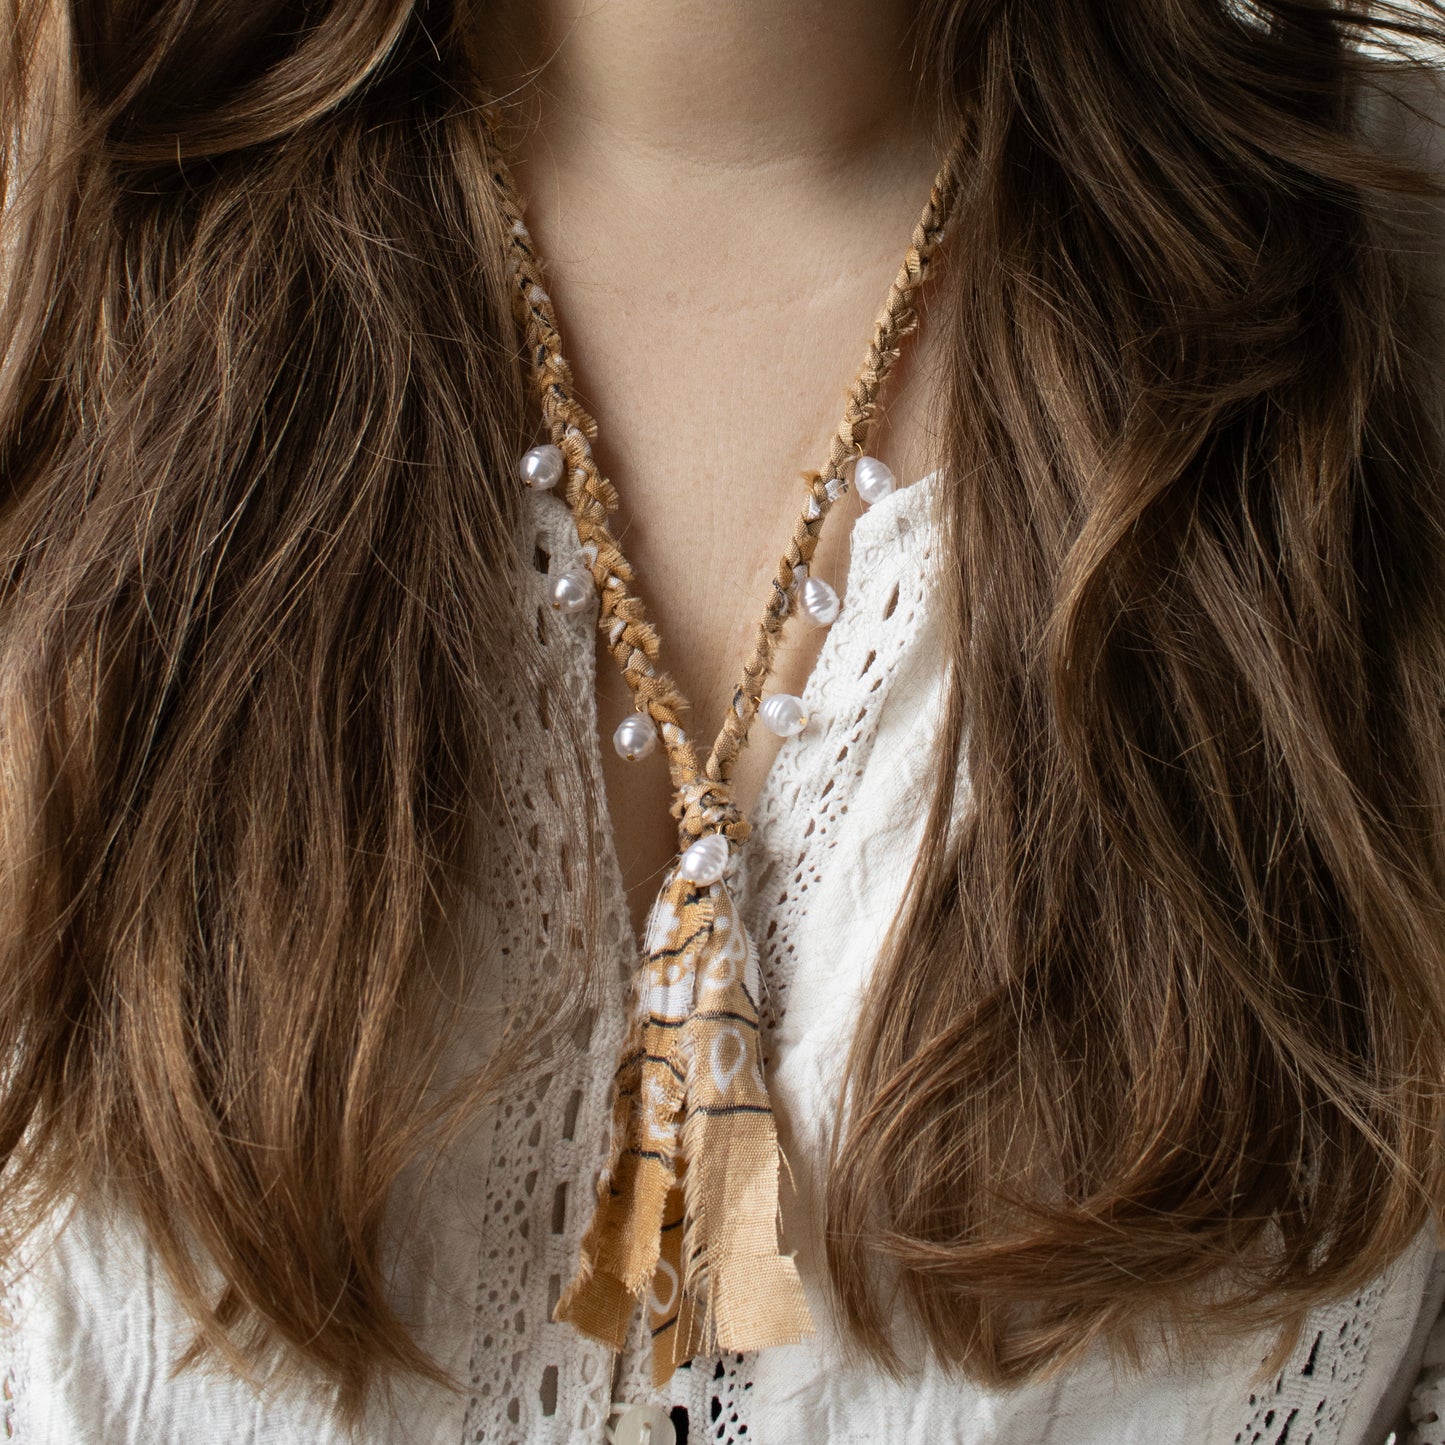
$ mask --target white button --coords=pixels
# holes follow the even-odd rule
[[[676,1445],[676,1431],[667,1412],[660,1407],[641,1404],[628,1408],[616,1425],[612,1438],[614,1445]]]

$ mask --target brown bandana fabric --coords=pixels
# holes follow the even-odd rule
[[[725,884],[697,885],[674,872],[654,905],[647,928],[645,962],[632,1025],[616,1075],[611,1156],[599,1178],[595,1214],[583,1239],[578,1272],[560,1300],[554,1315],[620,1351],[637,1301],[648,1288],[655,1386],[665,1384],[678,1365],[704,1350],[748,1351],[800,1340],[812,1330],[811,1319],[795,1263],[778,1252],[779,1148],[761,1064],[756,954]]]

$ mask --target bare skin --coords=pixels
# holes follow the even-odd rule
[[[503,0],[488,13],[482,51],[495,90],[527,97],[532,123],[513,139],[516,166],[582,395],[600,420],[599,462],[623,498],[615,523],[664,642],[663,661],[694,705],[688,727],[704,756],[728,704],[775,566],[804,496],[798,474],[821,464],[875,316],[903,254],[938,161],[927,104],[910,69],[917,0]],[[606,793],[632,915],[638,927],[677,848],[664,762],[622,762],[606,740],[631,703],[612,658],[600,654],[598,694]],[[884,397],[884,417],[869,446],[906,482],[935,465],[927,408],[932,360],[926,315]],[[850,526],[861,506],[851,494],[831,515],[813,570],[844,592]],[[772,690],[800,693],[823,637],[822,633],[790,624]],[[748,810],[779,744],[758,725],[736,771],[736,798]]]

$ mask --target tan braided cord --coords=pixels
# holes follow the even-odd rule
[[[492,171],[509,236],[515,314],[526,343],[536,393],[549,435],[565,460],[566,497],[601,600],[599,624],[638,708],[655,723],[667,756],[683,845],[714,831],[741,845],[750,827],[731,797],[731,770],[746,742],[773,667],[796,587],[812,560],[829,510],[847,488],[845,469],[864,452],[885,383],[899,356],[902,342],[918,325],[916,301],[958,195],[962,137],[954,140],[943,160],[872,333],[863,364],[846,393],[845,407],[823,468],[805,474],[806,498],[772,580],[769,596],[725,717],[704,767],[681,720],[689,705],[675,682],[660,665],[661,639],[634,587],[635,574],[609,525],[620,499],[592,455],[598,424],[577,397],[570,367],[562,353],[556,310],[543,282],[542,265],[524,219],[523,205],[498,141],[499,117],[488,111]]]

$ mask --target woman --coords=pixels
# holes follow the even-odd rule
[[[1445,1081],[1445,521],[1431,343],[1431,74],[1391,48],[1436,41],[1445,13],[1308,0],[799,0],[584,8],[566,1],[13,0],[6,26],[4,363],[0,375],[7,562],[0,664],[8,1431],[49,1441],[1379,1441],[1400,1420],[1443,1294],[1433,1251]],[[681,1213],[654,1218],[617,1352],[586,1300],[606,1272],[608,1209],[638,1196],[632,1089],[696,1087],[696,1039],[736,1039],[732,1084],[758,1019],[690,1035],[691,1054],[624,1048],[640,938],[665,955],[671,906],[648,910],[681,877],[711,910],[733,907],[762,1017],[759,1133],[677,1131],[659,1156]],[[715,1256],[704,1208],[745,1180],[766,1248]],[[786,1328],[751,1335],[713,1317],[796,1263]],[[651,1376],[675,1285],[697,1333]],[[721,839],[717,868],[674,873],[679,846]],[[832,421],[886,293],[881,341]],[[728,768],[687,771],[722,722]],[[756,633],[772,680],[735,683]],[[675,1269],[662,1237],[675,1223],[689,1250]]]

